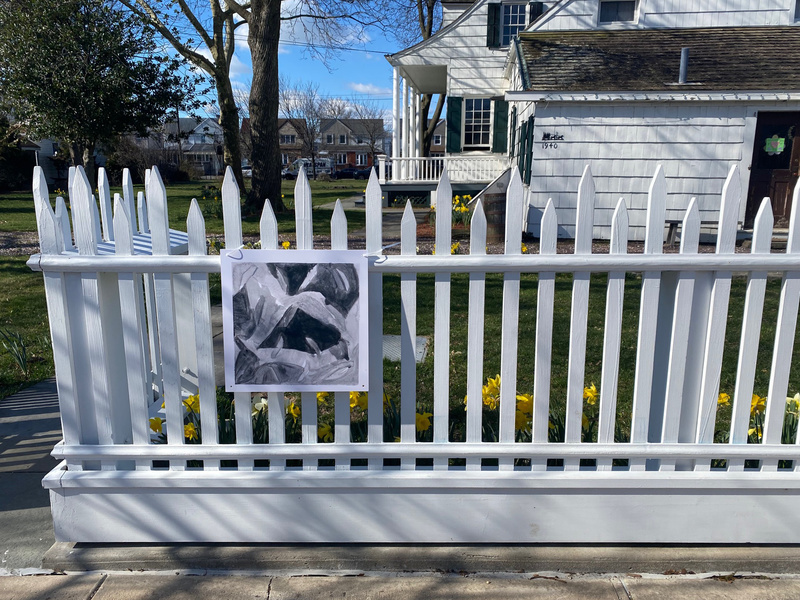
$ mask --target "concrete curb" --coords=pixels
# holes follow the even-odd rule
[[[57,572],[158,571],[224,572],[234,570],[240,572],[286,574],[322,574],[345,575],[391,573],[557,573],[656,574],[669,575],[699,573],[760,573],[783,574],[800,573],[800,546],[658,547],[648,546],[509,546],[345,545],[267,545],[237,546],[216,544],[202,545],[100,545],[56,543],[45,553],[43,566]]]

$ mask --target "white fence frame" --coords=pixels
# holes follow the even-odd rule
[[[165,187],[154,168],[136,210],[129,174],[112,207],[107,178],[99,178],[100,212],[80,167],[70,188],[74,242],[64,200],[57,197],[54,212],[42,172],[37,166],[33,189],[42,250],[28,264],[44,274],[64,437],[52,454],[64,461],[47,476],[57,540],[85,542],[409,542],[797,543],[800,539],[800,450],[780,441],[800,297],[800,199],[796,190],[786,254],[771,254],[772,218],[768,199],[758,212],[751,253],[735,254],[736,217],[742,193],[734,167],[723,190],[716,254],[698,254],[699,214],[694,199],[685,214],[680,255],[662,255],[666,195],[663,171],[658,168],[649,191],[645,254],[627,255],[628,210],[621,199],[614,213],[609,254],[592,254],[594,186],[588,166],[579,186],[575,254],[556,254],[557,218],[551,201],[543,214],[539,255],[522,255],[519,225],[507,219],[504,255],[485,254],[486,220],[479,202],[472,218],[470,255],[450,256],[451,203],[438,203],[435,256],[416,256],[416,223],[409,204],[403,217],[401,255],[382,255],[381,189],[374,172],[366,189],[370,359],[367,443],[351,443],[349,395],[335,394],[335,443],[320,443],[317,438],[317,401],[314,393],[302,393],[302,444],[284,442],[284,394],[269,393],[270,444],[253,444],[249,393],[235,395],[236,444],[218,444],[207,274],[219,271],[219,257],[206,255],[205,221],[193,200],[185,234],[169,229]],[[401,274],[401,434],[399,443],[383,443],[382,274]],[[468,369],[466,443],[449,442],[450,286],[452,273],[469,273]],[[597,444],[580,442],[590,274],[609,273]],[[503,273],[501,381],[498,442],[481,442],[485,274]],[[435,273],[433,443],[416,442],[416,274]],[[520,286],[521,273],[538,273],[532,443],[514,442]],[[630,443],[613,441],[625,272],[643,273]],[[555,273],[574,273],[564,443],[548,443]],[[729,444],[712,443],[732,272],[749,274]],[[749,415],[767,274],[778,270],[783,276],[762,444],[747,444]],[[227,248],[242,247],[239,191],[229,169],[222,186]],[[310,188],[303,172],[296,183],[297,248],[313,248]],[[198,390],[203,434],[201,445],[184,444],[182,399]],[[152,444],[147,420],[154,403],[154,391],[164,400],[169,443]],[[267,201],[260,224],[262,248],[278,247],[277,223]],[[508,190],[506,215],[522,214],[523,188],[516,169]],[[347,248],[347,223],[338,203],[331,224],[332,247]],[[440,199],[453,195],[445,172],[436,191]],[[204,460],[202,469],[187,468],[186,460]],[[727,459],[727,468],[712,468],[712,459]],[[318,459],[334,460],[333,468],[319,467]],[[596,459],[595,468],[581,467],[584,458]],[[628,459],[628,467],[613,466],[612,459]],[[236,468],[222,468],[223,460],[238,460]],[[563,460],[563,468],[547,467],[553,458]],[[301,469],[287,466],[287,460],[303,460]],[[400,467],[385,466],[384,459],[399,459]],[[351,459],[366,459],[366,467],[352,466]],[[745,468],[745,460],[759,460],[758,468]],[[432,459],[432,467],[419,466],[417,459]],[[792,460],[792,468],[778,468],[781,460]],[[270,467],[256,467],[254,461],[265,459]],[[166,468],[156,468],[153,461],[168,461]]]

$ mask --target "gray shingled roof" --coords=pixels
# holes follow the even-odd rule
[[[520,47],[527,75],[527,90],[536,91],[722,91],[767,91],[800,90],[800,27],[749,27],[669,30],[654,30],[529,32],[520,34]],[[687,85],[678,85],[681,48],[690,47]]]

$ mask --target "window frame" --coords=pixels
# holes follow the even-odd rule
[[[280,145],[296,145],[296,134],[280,134]]]
[[[528,23],[527,18],[528,12],[527,7],[527,3],[519,2],[502,2],[500,12],[499,36],[500,48],[508,48],[514,38],[527,27]],[[507,17],[511,17],[510,13],[512,8],[521,9],[521,13],[514,15],[516,18],[521,19],[519,23],[515,23],[513,26],[518,28],[514,34],[510,34],[511,24],[506,23]],[[505,33],[509,27],[509,34]],[[507,16],[507,9],[510,11]]]
[[[347,165],[348,163],[347,157],[347,153],[336,153],[336,162],[337,166],[340,165]]]
[[[613,26],[634,24],[638,23],[639,13],[639,0],[598,0],[597,11],[597,26]],[[633,3],[633,14],[631,19],[622,19],[602,20],[603,5],[607,5],[612,4]]]
[[[356,166],[367,167],[369,162],[368,153],[357,153],[355,158],[355,162]]]
[[[484,150],[488,151],[491,149],[493,130],[494,103],[490,97],[464,97],[463,102],[461,131],[462,135],[461,145],[462,151]],[[477,144],[467,144],[467,117],[470,112],[474,113],[475,110],[470,111],[468,107],[470,103],[474,103],[476,101],[489,102],[488,116],[485,123],[483,118],[480,126],[488,125],[488,129],[485,133],[486,137],[486,143],[481,142]],[[474,137],[474,130],[470,135]],[[483,137],[484,131],[479,134]],[[480,112],[484,112],[483,108]]]
[[[341,145],[346,145],[348,142],[348,138],[347,134],[339,134],[338,137],[338,144]]]
[[[440,134],[434,134],[433,136],[432,145],[439,146],[443,145],[442,144],[442,135]]]

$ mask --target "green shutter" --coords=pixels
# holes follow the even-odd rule
[[[517,110],[516,106],[511,109],[511,124],[510,128],[511,136],[509,147],[509,155],[512,159],[515,154],[516,133],[517,121]]]
[[[446,151],[449,153],[458,153],[462,151],[461,139],[462,117],[462,98],[450,96],[447,100],[447,114],[446,119],[447,123],[446,142]]]
[[[519,150],[517,156],[517,164],[520,176],[524,176],[527,139],[528,122],[524,121],[521,126],[519,144]]]
[[[494,117],[493,121],[492,152],[505,153],[508,151],[508,116],[509,109],[508,102],[501,100],[494,100]]]
[[[529,2],[529,24],[533,23],[537,18],[543,14],[544,10],[544,6],[543,2],[539,1]]]
[[[501,40],[500,30],[501,24],[501,4],[488,4],[487,37],[487,47],[492,48],[499,48]]]
[[[525,166],[524,181],[526,184],[530,184],[532,166],[534,139],[534,117],[529,117],[528,121],[527,144]]]

